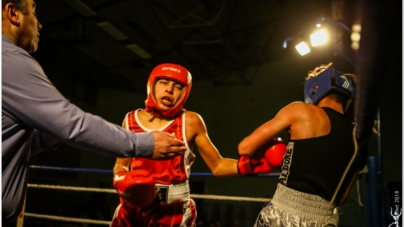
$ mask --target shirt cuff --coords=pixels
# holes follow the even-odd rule
[[[136,133],[137,137],[137,144],[136,149],[134,152],[134,157],[143,157],[150,158],[153,156],[155,144],[155,140],[153,134],[149,132],[138,132],[140,133]]]

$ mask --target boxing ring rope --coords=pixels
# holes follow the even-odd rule
[[[89,219],[58,216],[55,215],[39,214],[27,212],[25,212],[25,208],[19,218],[17,225],[17,227],[23,227],[24,217],[29,217],[41,219],[46,219],[56,221],[70,222],[90,224],[109,225],[111,221]],[[105,188],[83,187],[72,186],[54,185],[38,184],[28,183],[28,188],[48,189],[55,190],[60,190],[82,192],[86,192],[107,193],[116,194],[116,190],[111,188]],[[191,197],[195,199],[221,200],[224,201],[253,202],[259,202],[263,203],[270,202],[272,198],[256,197],[230,196],[219,195],[203,194],[192,194],[191,192]],[[112,170],[99,169],[79,168],[56,167],[31,165],[30,168],[33,169],[52,170],[61,171],[77,172],[96,173],[105,173],[112,174]],[[213,176],[213,174],[209,172],[198,172],[194,173],[191,173],[191,176]],[[281,174],[277,173],[271,173],[269,174],[263,174],[254,177],[277,177]],[[375,171],[368,171],[366,167],[366,170],[359,174],[367,174]],[[359,206],[363,206],[360,200],[360,195],[358,190],[359,201],[358,202]],[[372,164],[368,167],[372,168]]]
[[[106,221],[87,219],[79,218],[61,217],[63,216],[46,215],[40,214],[26,213],[25,211],[24,216],[29,217],[39,218],[53,220],[58,221],[71,222],[82,223],[91,224],[110,225],[111,221]]]
[[[101,169],[81,168],[61,167],[46,166],[30,165],[30,169],[34,169],[51,170],[63,171],[76,172],[98,173],[107,173],[112,174],[112,170]],[[196,173],[191,173],[191,177],[202,176],[215,176],[210,172],[194,172]],[[268,174],[262,174],[254,177],[278,177],[281,175],[278,173],[270,173]],[[244,176],[239,176],[242,177]]]
[[[53,215],[39,214],[27,212],[23,212],[19,219],[18,227],[23,227],[23,222],[24,216],[28,217],[44,219],[59,221],[91,224],[108,225],[112,222],[110,221],[95,220],[89,219],[57,216]],[[34,184],[28,183],[28,188],[37,188],[44,189],[61,190],[89,192],[105,193],[109,193],[116,194],[116,190],[107,188],[80,187],[72,186],[49,185],[41,184]],[[251,202],[261,202],[263,203],[270,202],[271,198],[256,197],[256,198],[251,197],[233,196],[214,195],[206,194],[191,194],[192,199],[204,199],[217,200],[228,201]],[[76,172],[97,173],[107,173],[112,174],[112,170],[82,168],[50,167],[52,166],[43,166],[31,165],[30,168],[33,169],[51,170],[62,171]],[[203,172],[198,172],[194,173],[191,173],[191,176],[213,176],[213,173]],[[280,173],[271,173],[269,174],[259,175],[259,177],[278,177]]]
[[[84,187],[62,186],[54,185],[32,184],[28,184],[29,189],[30,188],[34,188],[51,189],[64,190],[81,191],[96,192],[111,193],[115,194],[117,190],[113,189],[93,188]],[[195,199],[202,199],[223,200],[239,201],[254,202],[269,202],[271,198],[254,198],[250,197],[230,196],[223,196],[215,195],[203,194],[205,195],[199,194],[194,194],[190,193],[191,197]]]

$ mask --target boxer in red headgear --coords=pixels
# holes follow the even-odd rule
[[[156,116],[172,117],[176,117],[178,114],[183,112],[184,110],[183,106],[189,95],[192,85],[192,78],[191,74],[187,69],[180,65],[167,63],[156,66],[152,71],[149,77],[147,85],[147,98],[145,102],[146,106],[146,112],[149,112]],[[167,108],[159,106],[158,102],[155,96],[155,85],[158,79],[165,79],[174,81],[178,83],[183,87],[181,94],[179,98],[172,106],[168,106]]]
[[[137,132],[158,130],[168,132],[180,140],[184,141],[188,149],[183,154],[172,159],[159,161],[143,158],[117,158],[113,171],[115,176],[113,181],[121,201],[115,212],[111,225],[113,227],[126,227],[130,226],[143,227],[157,226],[162,227],[195,226],[196,212],[195,202],[190,197],[189,179],[191,167],[195,159],[194,150],[198,150],[204,161],[215,176],[231,176],[239,174],[248,175],[253,174],[268,173],[280,165],[286,145],[279,141],[274,141],[267,144],[251,158],[244,156],[239,161],[235,159],[223,158],[210,140],[202,117],[198,113],[184,110],[184,105],[190,93],[192,82],[192,75],[187,69],[180,65],[168,63],[157,65],[152,71],[147,84],[147,98],[145,102],[146,108],[132,111],[127,114],[123,122],[123,127],[131,131]]]

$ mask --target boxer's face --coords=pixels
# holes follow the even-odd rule
[[[162,110],[167,110],[173,107],[174,107],[175,103],[179,100],[183,91],[184,86],[177,82],[172,80],[166,79],[158,79],[155,85],[155,98],[157,102],[157,103]]]
[[[35,9],[36,11],[36,3],[32,0],[26,0],[26,10],[18,10],[20,17],[19,23],[20,21],[19,27],[20,31],[19,36],[16,44],[25,50],[30,53],[34,52],[38,49],[39,35],[39,30],[43,27],[37,19]]]

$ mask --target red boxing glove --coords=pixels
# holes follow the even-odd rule
[[[252,157],[240,156],[238,163],[238,170],[241,175],[254,175],[270,173],[273,168],[281,167],[283,157],[286,151],[286,146],[280,137],[274,139],[266,144],[256,151]]]
[[[276,138],[274,138],[273,141],[270,142],[269,146],[270,147],[266,149],[265,156],[266,159],[271,166],[277,168],[281,167],[284,155],[285,155],[286,149],[286,145],[280,137]]]
[[[127,172],[122,171],[117,173],[114,177],[113,182],[115,188],[118,194],[123,200],[132,205],[138,207],[143,207],[151,204],[155,200],[156,194],[155,182],[152,176],[150,176],[150,173],[144,170],[137,170],[133,171]]]
[[[237,164],[238,166],[238,170],[239,174],[244,175],[256,175],[261,174],[270,173],[271,169],[271,167],[265,159],[264,155],[260,158],[244,156],[245,155],[241,156],[240,157]]]

